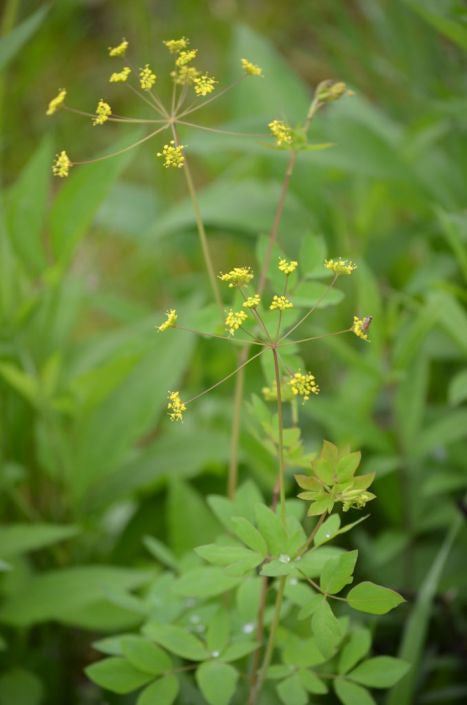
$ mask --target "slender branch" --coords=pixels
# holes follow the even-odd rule
[[[277,350],[274,346],[272,350],[274,362],[275,378],[276,382],[277,398],[278,424],[278,442],[279,476],[279,488],[281,511],[281,518],[284,525],[286,520],[285,495],[285,468],[284,461],[283,438],[283,413],[281,391],[280,371]]]
[[[223,305],[212,261],[203,220],[193,181],[186,157],[184,158],[183,168],[187,185],[191,200],[199,236],[204,259],[214,297],[223,319]],[[176,145],[180,144],[175,125],[171,123],[172,134]]]
[[[142,93],[133,86],[129,82],[125,82],[124,86],[125,85],[134,93],[141,99],[145,102],[154,110],[163,117],[168,117],[167,111],[165,109],[161,110],[154,102],[149,99]]]
[[[202,396],[208,393],[222,384],[237,373],[237,372],[245,367],[254,360],[258,357],[264,353],[264,349],[249,358],[234,370],[219,381],[200,393],[184,403],[188,405]]]
[[[130,150],[134,148],[147,141],[167,128],[167,125],[164,125],[148,135],[147,135],[136,142],[122,149],[115,152],[88,160],[78,161],[73,161],[72,164],[75,165],[79,165],[90,164],[117,156]]]
[[[178,115],[177,118],[180,118],[192,113],[204,107],[215,100],[219,98],[227,92],[243,81],[246,76],[244,76],[223,89],[219,91],[214,95],[210,98],[206,100],[201,103],[194,102],[183,112]]]
[[[208,131],[213,133],[222,134],[230,136],[250,137],[263,138],[266,136],[264,134],[256,133],[241,132],[237,131],[231,131],[209,127],[194,123],[183,121],[177,119],[177,123],[186,126]]]
[[[265,343],[255,340],[251,340],[241,339],[214,334],[196,330],[176,324],[173,328],[180,330],[192,333],[203,337],[219,339],[230,342],[243,343],[247,345],[254,345],[265,346]]]
[[[318,520],[305,543],[303,545],[297,552],[297,556],[302,556],[308,549],[313,541],[327,514],[327,512],[323,512],[325,513],[321,514]]]
[[[127,123],[146,124],[167,124],[167,121],[164,119],[147,119],[133,118],[119,117],[114,114],[106,119],[108,120],[106,121]],[[87,117],[94,118],[96,117],[95,113],[91,113],[70,107],[64,104],[60,107],[65,111]]]
[[[319,336],[315,336],[301,339],[297,340],[291,340],[283,343],[280,341],[280,347],[297,344],[313,341],[344,334],[345,333],[351,332],[352,328],[351,327],[332,333],[323,334]],[[282,341],[285,337],[281,339]]]
[[[322,302],[329,292],[333,287],[339,275],[335,274],[331,282],[318,299],[314,305],[297,323],[282,336],[281,341],[286,339],[289,335],[301,325],[302,325],[307,318],[313,313]]]
[[[234,395],[233,421],[232,422],[230,444],[229,462],[228,483],[228,498],[234,499],[238,478],[238,471],[239,441],[241,425],[241,407],[243,399],[244,383],[245,374],[243,369],[247,360],[249,351],[249,343],[240,351],[239,358],[239,368],[240,372],[236,380]],[[239,382],[238,377],[241,377]]]

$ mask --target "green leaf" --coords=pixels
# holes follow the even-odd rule
[[[338,304],[344,299],[344,294],[340,289],[331,288],[327,285],[312,281],[314,282],[301,282],[294,291],[292,296],[290,297],[295,306],[300,307],[321,309]]]
[[[236,598],[237,608],[242,618],[248,623],[257,621],[256,619],[260,603],[262,588],[262,580],[257,576],[253,576],[244,578],[238,588]]]
[[[320,650],[325,658],[331,658],[334,654],[338,644],[343,635],[341,625],[334,615],[330,606],[324,597],[321,602],[314,611],[312,617],[312,630]]]
[[[136,636],[131,635],[122,637],[120,641],[121,645],[122,653],[133,666],[141,671],[156,675],[162,674],[170,669],[172,664],[170,657],[158,646],[154,644],[148,639],[141,636]]]
[[[49,5],[45,4],[28,17],[10,32],[0,40],[0,70],[3,70],[40,26],[49,10]]]
[[[257,504],[255,508],[256,520],[259,531],[267,543],[271,555],[277,555],[286,551],[286,535],[279,516],[264,504]]]
[[[266,542],[258,530],[246,519],[242,517],[235,517],[231,520],[234,525],[234,531],[237,536],[242,542],[254,551],[258,553],[263,557],[267,556],[268,550]]]
[[[299,262],[300,269],[304,277],[323,276],[327,276],[329,271],[324,268],[324,262],[327,252],[325,240],[322,235],[316,235],[308,234],[303,237],[300,249]]]
[[[323,591],[328,594],[335,594],[339,592],[348,584],[352,582],[356,562],[358,555],[358,550],[347,552],[340,556],[329,560],[324,566],[320,579],[320,586]]]
[[[357,610],[371,614],[385,614],[393,609],[405,601],[398,593],[388,588],[367,581],[359,584],[350,590],[347,596],[347,600],[350,606]]]
[[[145,673],[136,668],[124,658],[116,657],[111,657],[92,664],[85,669],[86,675],[96,684],[113,692],[121,694],[128,693],[149,682],[153,677],[151,674]]]
[[[244,641],[237,641],[230,644],[222,653],[221,657],[223,662],[229,662],[237,660],[249,654],[259,647],[257,642],[248,641]]]
[[[216,661],[207,661],[198,668],[195,676],[199,687],[206,701],[211,705],[228,705],[235,692],[238,678],[238,673],[235,668],[227,664]]]
[[[148,535],[143,537],[143,542],[145,546],[155,559],[172,570],[176,571],[178,567],[177,561],[175,557],[168,547],[165,544],[154,537]]]
[[[357,451],[348,454],[340,458],[337,464],[336,470],[336,474],[339,482],[343,482],[351,479],[355,473],[360,464],[361,460],[361,451]]]
[[[179,683],[176,677],[171,674],[169,674],[147,686],[141,693],[138,698],[136,705],[172,705],[174,702],[177,696],[179,688]]]
[[[41,237],[41,233],[48,207],[48,196],[51,171],[50,166],[52,158],[52,147],[50,139],[46,137],[35,152],[18,179],[8,194],[7,209],[8,228],[12,244],[27,269],[32,273],[38,274],[44,269],[46,262]]]
[[[84,237],[90,226],[98,208],[110,191],[114,183],[133,155],[134,151],[130,150],[120,155],[72,170],[68,178],[56,197],[50,212],[51,237],[53,252],[58,261],[65,265],[69,262],[78,243]],[[112,145],[112,152],[117,151],[135,142],[141,135],[141,131],[135,131],[130,135]]]
[[[338,674],[345,674],[368,653],[371,645],[371,635],[368,629],[361,627],[359,627],[351,632],[349,639],[340,652],[338,664]]]
[[[39,705],[43,702],[44,688],[40,679],[31,671],[21,668],[15,668],[8,670],[3,670],[0,676],[0,705]]]
[[[369,692],[364,688],[348,681],[341,677],[337,677],[334,681],[335,692],[343,705],[377,705]]]
[[[325,694],[328,692],[328,688],[324,681],[321,680],[313,671],[304,669],[299,669],[299,675],[302,686],[309,692],[313,694]]]
[[[174,586],[174,593],[186,597],[203,598],[214,597],[223,593],[237,586],[242,580],[242,576],[234,576],[226,574],[225,569],[218,567],[204,567],[192,569],[186,572],[177,580]]]
[[[211,653],[216,652],[221,653],[228,644],[230,633],[230,620],[229,613],[224,608],[220,607],[210,620],[206,637],[207,648]]]
[[[59,525],[39,523],[29,524],[22,524],[19,523],[6,526],[0,526],[0,556],[3,558],[10,558],[30,551],[39,549],[70,538],[76,536],[80,531],[79,526],[69,525]]]
[[[205,544],[215,539],[219,532],[219,524],[207,509],[204,499],[191,485],[182,481],[174,481],[170,483],[167,510],[167,516],[169,535],[170,539],[169,543],[175,554],[180,555],[189,551],[200,545]],[[184,520],[180,522],[180,514],[182,510]],[[191,526],[188,532],[186,526]]]
[[[227,566],[240,562],[244,563],[247,569],[255,567],[261,563],[263,559],[262,555],[250,550],[239,544],[235,546],[231,545],[213,544],[199,546],[194,552],[208,562],[214,565]]]
[[[337,557],[343,553],[343,549],[337,547],[323,546],[308,552],[302,557],[300,564],[300,570],[308,577],[314,578],[319,577],[326,563],[329,559]]]
[[[154,621],[150,621],[143,626],[143,633],[170,652],[187,659],[195,661],[202,661],[210,656],[201,641],[187,630],[178,626],[167,624],[160,624]]]
[[[453,377],[450,382],[448,390],[448,399],[450,404],[454,406],[459,404],[463,402],[467,399],[467,370],[463,370]]]
[[[25,372],[13,362],[0,362],[0,376],[18,393],[22,396],[33,406],[39,405],[40,397],[40,389],[38,379]]]
[[[277,685],[276,688],[280,699],[284,705],[307,705],[308,701],[308,696],[307,692],[303,686],[299,674],[295,672],[295,674],[286,679]]]
[[[326,519],[316,533],[314,538],[314,542],[315,546],[319,546],[331,540],[337,533],[340,527],[340,516],[337,514],[332,514]]]
[[[410,664],[400,659],[387,656],[378,656],[365,661],[361,663],[352,671],[348,673],[347,677],[365,686],[377,688],[388,688],[393,686],[406,674],[410,667]]]

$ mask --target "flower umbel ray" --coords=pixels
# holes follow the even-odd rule
[[[336,259],[325,260],[324,264],[325,268],[337,274],[345,274],[350,275],[357,269],[357,265],[350,260],[341,258],[340,257]]]
[[[222,282],[228,283],[229,288],[246,286],[253,278],[253,273],[250,267],[236,267],[226,273],[221,273],[217,276]]]
[[[181,400],[179,391],[168,392],[168,406],[167,406],[169,417],[171,421],[183,421],[183,415],[186,410],[186,404]]]
[[[175,309],[171,309],[166,312],[166,320],[156,328],[160,332],[164,332],[170,328],[175,327],[176,323],[178,317]]]

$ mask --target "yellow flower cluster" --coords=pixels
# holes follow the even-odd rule
[[[293,140],[293,134],[291,128],[285,122],[277,120],[272,120],[268,125],[271,132],[276,139],[276,144],[280,147],[291,144]]]
[[[98,103],[96,110],[96,115],[92,121],[94,126],[104,124],[108,119],[111,116],[112,112],[110,105],[106,102],[101,99]]]
[[[156,328],[160,332],[164,332],[170,328],[175,327],[176,323],[178,317],[175,309],[171,309],[166,312],[167,319],[161,324]]]
[[[60,89],[58,94],[49,102],[47,112],[46,110],[46,115],[52,115],[63,103],[65,99],[67,93],[65,89]]]
[[[225,326],[228,331],[230,335],[234,335],[235,331],[240,328],[247,318],[247,314],[243,311],[235,312],[231,309],[230,309],[225,319]]]
[[[180,68],[181,67],[185,66],[195,59],[199,50],[193,49],[186,51],[181,51],[175,61],[176,66]]]
[[[151,70],[147,63],[139,72],[140,84],[142,90],[149,91],[155,83],[157,78],[156,74]]]
[[[110,58],[111,57],[119,57],[124,56],[128,47],[128,41],[124,38],[123,38],[120,44],[114,47],[109,47],[108,49]]]
[[[335,259],[325,260],[324,264],[325,268],[337,274],[345,274],[349,275],[357,269],[357,265],[351,261],[346,259],[340,258]]]
[[[127,81],[128,77],[131,73],[131,69],[128,67],[124,67],[120,72],[116,72],[112,73],[110,77],[109,82],[123,82]]]
[[[213,91],[215,86],[218,82],[215,78],[206,73],[194,78],[193,82],[194,84],[194,90],[197,95],[204,96],[209,94]]]
[[[185,37],[176,40],[175,39],[169,40],[164,40],[163,43],[168,49],[171,54],[178,53],[187,48],[189,44],[189,39]]]
[[[251,296],[247,297],[243,303],[244,308],[255,308],[260,304],[261,300],[259,293]]]
[[[242,58],[241,61],[242,67],[247,74],[249,75],[258,76],[262,76],[262,69],[258,66],[256,65],[244,58]]]
[[[308,372],[306,373],[299,372],[294,373],[289,382],[292,392],[294,396],[301,396],[305,402],[309,399],[311,394],[318,395],[320,390],[316,382],[315,376]]]
[[[293,308],[293,304],[287,297],[274,295],[272,301],[270,305],[270,310],[278,310],[283,311],[287,309]]]
[[[222,272],[218,277],[221,281],[228,283],[229,288],[236,287],[241,287],[249,284],[254,275],[250,267],[236,267],[224,275]]]
[[[299,262],[295,261],[289,261],[284,258],[280,258],[279,261],[278,265],[278,269],[282,272],[287,275],[293,273],[297,267]]]
[[[157,157],[162,157],[164,161],[163,162],[164,167],[168,168],[172,167],[175,168],[179,168],[183,167],[185,160],[184,154],[183,152],[185,145],[181,145],[175,146],[174,139],[168,144],[164,145],[162,151],[157,153]]]
[[[173,421],[183,421],[183,414],[186,410],[186,404],[181,400],[179,392],[175,391],[176,392],[168,392],[168,410],[169,418]]]
[[[353,316],[353,324],[351,329],[354,334],[361,339],[367,341],[369,340],[367,332],[372,321],[372,317],[359,318],[358,316]]]
[[[56,157],[52,167],[52,171],[54,175],[63,178],[68,176],[72,163],[67,154],[65,150],[62,150]]]

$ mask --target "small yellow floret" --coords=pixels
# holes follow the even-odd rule
[[[287,275],[293,273],[297,267],[299,262],[295,261],[289,261],[284,258],[279,258],[278,269],[282,272]]]
[[[185,37],[176,40],[175,39],[169,40],[164,40],[163,43],[168,49],[170,53],[175,54],[173,53],[178,53],[183,50],[187,48],[189,44],[189,39]]]
[[[369,341],[367,332],[372,321],[372,317],[368,316],[364,318],[359,318],[358,316],[354,316],[351,330],[356,336],[365,341]]]
[[[171,309],[166,312],[167,319],[160,325],[156,328],[160,332],[164,332],[170,328],[175,327],[176,323],[178,317],[175,309]]]
[[[293,308],[293,303],[288,299],[284,296],[280,296],[274,295],[272,301],[270,305],[270,310],[278,310],[282,311],[288,309]]]
[[[318,395],[320,390],[316,382],[315,376],[308,372],[304,373],[298,370],[291,378],[289,382],[293,395],[302,397],[303,402],[308,400],[311,394]]]
[[[244,311],[235,312],[231,309],[230,309],[225,319],[225,326],[228,331],[230,335],[234,335],[235,331],[239,329],[248,317]]]
[[[341,258],[326,260],[324,264],[325,268],[337,274],[345,274],[349,275],[357,269],[357,265],[350,260],[345,259]]]
[[[114,47],[109,47],[108,49],[110,58],[111,57],[119,57],[124,56],[128,47],[128,41],[124,38],[123,38],[120,44]]]
[[[175,146],[174,139],[168,144],[164,145],[162,151],[157,153],[157,156],[163,158],[163,163],[164,167],[168,168],[170,167],[179,168],[183,167],[185,160],[184,154],[183,152],[185,145],[181,145]]]
[[[187,51],[181,51],[175,61],[176,66],[179,67],[185,66],[196,58],[198,51],[199,50],[194,49]]]
[[[201,75],[200,75],[194,79],[194,90],[197,95],[204,96],[210,94],[214,90],[215,86],[218,82],[215,78],[206,73]]]
[[[155,83],[157,78],[156,74],[151,70],[147,63],[144,68],[140,69],[139,75],[140,81],[140,85],[142,90],[149,91]]]
[[[65,89],[60,89],[58,94],[49,102],[47,112],[46,110],[46,115],[52,115],[63,103],[65,99],[67,93]]]
[[[98,103],[96,110],[96,115],[92,121],[94,126],[104,124],[108,120],[112,113],[110,105],[106,102],[101,99]]]
[[[276,120],[272,120],[268,125],[271,132],[276,139],[276,144],[280,147],[291,144],[293,140],[293,134],[291,129],[289,125],[282,121]]]
[[[128,67],[124,67],[120,72],[116,72],[112,73],[110,77],[109,82],[126,82],[132,70]]]
[[[250,308],[255,308],[260,304],[261,300],[259,293],[254,295],[250,296],[243,302],[243,307]]]
[[[67,154],[65,150],[62,150],[56,157],[52,167],[52,171],[54,175],[63,178],[68,176],[72,163]]]
[[[263,75],[262,70],[260,67],[252,63],[243,57],[241,60],[242,67],[248,75],[258,76],[262,76]]]
[[[170,75],[176,84],[183,85],[193,84],[195,80],[201,73],[193,66],[181,66],[177,71],[173,70]]]
[[[183,414],[186,410],[186,404],[181,400],[179,392],[175,391],[176,392],[168,392],[168,410],[169,418],[173,421],[183,421]]]
[[[220,273],[218,277],[221,281],[228,283],[229,288],[236,287],[241,287],[246,285],[250,282],[254,275],[250,267],[236,267],[229,272],[224,274]]]

